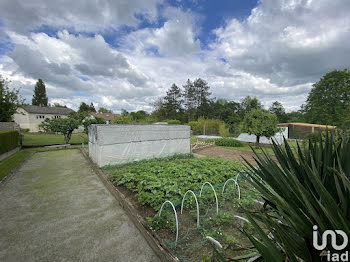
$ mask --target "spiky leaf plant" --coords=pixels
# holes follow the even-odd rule
[[[328,133],[323,139],[320,135],[318,140],[313,143],[310,139],[307,146],[302,148],[299,143],[294,151],[286,140],[283,147],[273,142],[272,146],[276,159],[272,159],[267,153],[260,155],[256,153],[256,166],[246,162],[248,169],[248,180],[260,193],[265,202],[264,209],[259,213],[246,212],[249,219],[259,234],[259,238],[247,235],[266,261],[321,261],[320,252],[313,247],[312,241],[313,225],[318,225],[319,239],[324,230],[342,230],[350,237],[350,142],[347,137],[337,141],[333,135]],[[329,240],[326,250],[333,250]]]

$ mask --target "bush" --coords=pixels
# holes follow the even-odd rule
[[[0,134],[0,154],[5,153],[19,146],[19,135],[18,131],[1,131]]]
[[[226,126],[227,125],[223,124],[219,126],[219,135],[223,137],[228,137],[230,135],[229,130]]]
[[[230,138],[218,138],[216,139],[206,139],[205,142],[208,143],[214,142],[217,146],[234,147],[243,147],[244,145],[244,143],[238,140],[237,140]]]
[[[200,123],[197,121],[191,121],[187,124],[191,127],[191,131],[192,130],[194,134],[201,134],[202,130]]]
[[[181,124],[181,121],[179,120],[166,120],[166,121],[168,124],[179,125]]]

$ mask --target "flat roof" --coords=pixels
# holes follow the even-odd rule
[[[326,125],[315,124],[305,123],[281,123],[277,125],[280,126],[286,126],[290,125],[299,126],[312,127],[325,128],[332,129],[336,128],[336,126]]]

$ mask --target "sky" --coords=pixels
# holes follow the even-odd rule
[[[305,101],[313,84],[329,71],[350,68],[350,0],[156,0],[59,0],[55,1],[39,0],[0,0],[0,75],[11,81],[10,87],[20,88],[20,93],[27,103],[31,103],[35,83],[39,77],[45,82],[50,103],[61,103],[76,110],[81,102],[94,103],[96,107],[106,107],[118,113],[123,109],[130,111],[142,110],[153,111],[152,102],[166,94],[166,90],[174,83],[181,87],[189,79],[201,78],[207,81],[214,97],[237,101],[248,95],[258,97],[266,108],[276,99],[281,102],[287,111],[298,110]]]

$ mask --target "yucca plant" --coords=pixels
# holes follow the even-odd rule
[[[350,142],[347,137],[336,141],[333,134],[328,134],[322,139],[321,134],[316,142],[308,141],[308,146],[301,148],[299,143],[294,151],[286,140],[283,147],[273,142],[274,160],[267,154],[260,155],[255,153],[256,166],[246,161],[248,172],[248,180],[260,193],[265,202],[263,210],[257,213],[246,211],[248,218],[259,234],[259,238],[247,235],[265,260],[270,261],[321,261],[320,252],[313,247],[312,241],[313,225],[317,225],[320,235],[326,230],[342,230],[350,237]],[[329,242],[326,250],[333,250]]]

